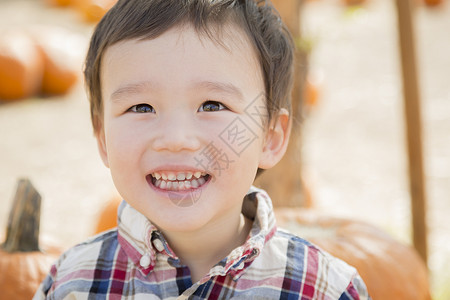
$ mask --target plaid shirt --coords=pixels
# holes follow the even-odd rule
[[[289,233],[277,229],[270,199],[264,191],[252,188],[244,200],[243,213],[254,220],[250,234],[245,244],[235,249],[225,258],[216,265],[198,282],[192,283],[188,267],[182,264],[166,242],[162,234],[142,215],[123,201],[119,209],[119,224],[118,229],[106,232],[78,245],[64,253],[51,269],[50,273],[41,285],[33,299],[224,299],[364,299],[369,299],[364,283],[354,268],[322,251],[310,243]]]

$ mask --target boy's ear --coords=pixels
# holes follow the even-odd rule
[[[105,135],[103,127],[95,133],[95,135],[97,142],[98,149],[102,160],[104,164],[108,169],[109,167],[109,165],[107,152]]]
[[[279,112],[278,116],[274,118],[273,123],[269,126],[263,146],[263,152],[259,164],[259,168],[263,169],[267,169],[272,167],[276,165],[281,159],[285,153],[287,148],[291,129],[291,119],[289,113],[286,109],[282,108]]]

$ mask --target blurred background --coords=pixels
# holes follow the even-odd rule
[[[339,216],[366,221],[379,227],[403,242],[411,244],[411,215],[400,58],[398,44],[397,19],[394,0],[366,0],[361,5],[349,6],[342,1],[332,0],[305,1],[301,16],[302,35],[309,48],[309,79],[315,98],[307,103],[301,130],[302,173],[315,208]],[[54,60],[62,64],[77,63],[72,68],[79,78],[62,88],[48,91],[36,88],[20,100],[0,100],[0,228],[5,228],[18,178],[28,177],[43,196],[41,222],[41,232],[67,247],[83,240],[93,234],[100,210],[115,194],[109,172],[100,161],[90,123],[89,108],[81,77],[82,60],[97,17],[102,11],[98,8],[88,10],[85,6],[63,7],[64,1],[24,0],[0,0],[0,55],[5,43],[1,40],[12,32],[26,31],[39,40],[54,39],[60,52],[66,54]],[[422,1],[417,0],[414,17],[417,47],[417,59],[423,121],[423,141],[428,223],[430,280],[434,299],[450,300],[450,10],[450,4],[445,0],[435,6],[428,6]],[[52,34],[54,27],[63,30],[61,34]],[[26,43],[18,44],[21,49],[27,48]],[[69,35],[74,37],[67,43]]]

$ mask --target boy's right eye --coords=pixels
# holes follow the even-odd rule
[[[138,113],[154,113],[155,111],[153,107],[151,105],[147,104],[137,104],[139,105],[135,105],[129,108],[128,111]]]

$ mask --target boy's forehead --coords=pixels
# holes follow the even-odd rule
[[[195,30],[192,26],[184,25],[172,28],[154,39],[138,39],[124,40],[111,46],[105,51],[102,63],[101,74],[101,80],[104,81],[105,76],[111,78],[110,73],[118,75],[119,69],[114,70],[114,66],[135,62],[138,70],[140,59],[148,59],[150,53],[152,54],[149,59],[155,62],[159,65],[170,65],[174,61],[161,61],[167,58],[167,53],[172,51],[178,55],[173,59],[188,60],[193,60],[201,53],[206,54],[216,59],[209,64],[211,70],[214,70],[214,66],[226,63],[226,61],[221,61],[221,57],[229,60],[246,62],[246,66],[242,65],[239,68],[243,71],[248,72],[250,66],[256,74],[252,74],[253,78],[258,79],[262,81],[262,72],[259,61],[251,43],[245,33],[235,25],[231,25],[223,27],[217,30],[212,30],[210,34]],[[139,47],[145,43],[145,49]]]

